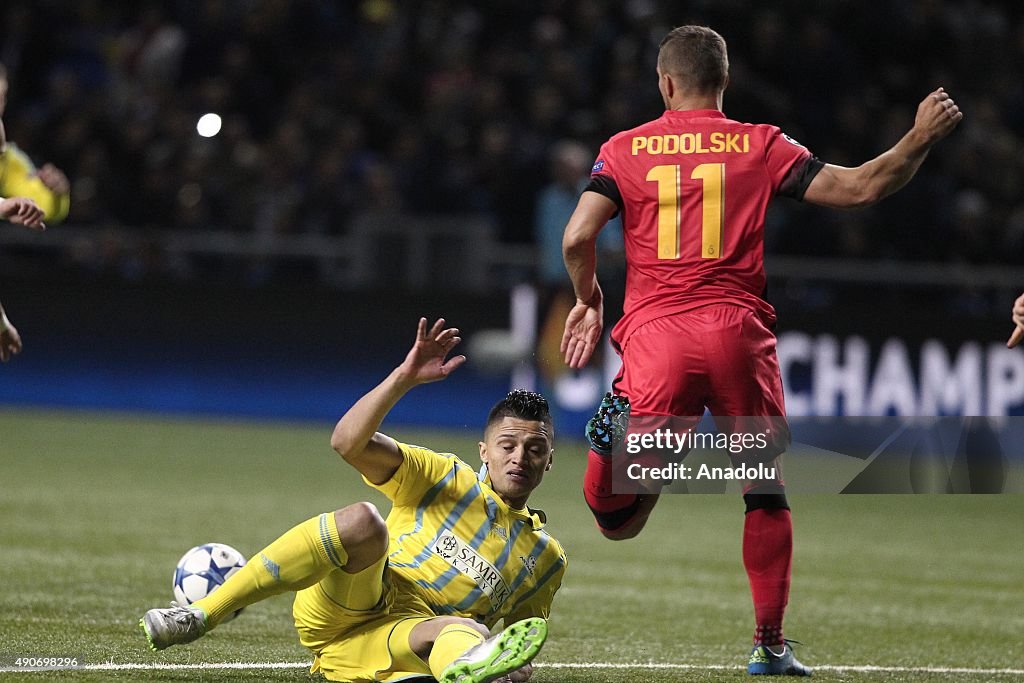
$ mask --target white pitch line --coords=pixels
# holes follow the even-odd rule
[[[865,665],[810,665],[813,670],[823,670],[839,672],[924,673],[949,674],[1009,675],[1024,676],[1024,669],[990,669],[955,667],[912,667]],[[538,663],[536,668],[575,669],[603,669],[622,670],[631,669],[654,670],[745,670],[746,666],[705,664],[661,663],[624,663],[596,662],[594,663]]]
[[[108,663],[90,664],[63,670],[106,671],[168,671],[185,670],[306,669],[311,665],[306,662],[231,662],[174,664],[138,663]],[[931,667],[856,665],[816,665],[811,668],[826,671],[857,673],[918,673],[941,674],[967,674],[997,676],[1024,676],[1024,669],[992,669],[957,667]],[[548,662],[538,664],[536,668],[543,669],[677,670],[693,671],[710,670],[744,670],[745,666],[706,664],[664,663],[574,662]],[[51,668],[28,669],[0,668],[0,672],[26,672],[55,670]]]

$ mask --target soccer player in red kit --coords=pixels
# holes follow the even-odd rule
[[[659,488],[649,493],[617,493],[612,490],[611,446],[601,425],[620,417],[657,416],[700,417],[706,408],[717,418],[752,416],[784,420],[784,402],[774,334],[775,312],[764,298],[763,237],[765,213],[775,195],[837,208],[867,206],[898,190],[913,177],[932,145],[955,129],[963,115],[941,87],[920,103],[913,127],[893,148],[854,169],[825,164],[775,126],[742,123],[728,119],[722,111],[723,94],[729,80],[726,41],[709,27],[685,26],[672,30],[660,45],[657,69],[658,85],[667,109],[660,118],[614,136],[601,147],[590,182],[566,228],[562,252],[578,299],[567,319],[561,347],[568,365],[578,369],[587,363],[602,335],[603,297],[596,276],[595,237],[615,213],[622,213],[627,274],[624,314],[612,331],[612,340],[624,363],[614,385],[615,396],[606,399],[587,432],[592,444],[583,490],[602,533],[615,541],[637,535],[653,509]],[[755,645],[747,668],[750,674],[810,675],[810,670],[795,659],[783,636],[782,623],[789,591],[793,536],[789,508],[781,480],[744,487],[746,510],[742,552],[755,606]]]

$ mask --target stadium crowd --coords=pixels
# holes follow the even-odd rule
[[[734,85],[726,91],[725,111],[735,119],[774,123],[830,163],[852,164],[888,148],[908,126],[920,97],[940,84],[956,97],[967,117],[958,132],[932,156],[907,190],[869,210],[838,213],[780,201],[769,216],[767,248],[774,253],[992,263],[1024,261],[1024,155],[1024,84],[1016,68],[1024,62],[1024,5],[976,0],[916,0],[904,3],[786,2],[753,5],[739,0],[693,0],[689,2],[554,0],[542,3],[369,0],[172,0],[143,3],[106,3],[99,0],[10,0],[0,10],[0,58],[11,80],[5,120],[8,137],[37,162],[54,162],[72,181],[71,225],[123,226],[133,229],[222,229],[259,234],[346,233],[353,217],[364,212],[491,215],[504,242],[533,242],[537,200],[550,177],[551,152],[563,141],[578,141],[594,153],[608,135],[654,117],[662,108],[654,84],[657,41],[672,25],[692,22],[713,25],[729,42]],[[163,269],[160,253],[122,254],[117,244],[85,245],[72,241],[71,261],[85,268],[117,267],[137,276]],[[210,139],[196,135],[196,120],[206,111],[223,116],[223,131]]]

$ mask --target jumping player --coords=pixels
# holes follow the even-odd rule
[[[964,115],[941,87],[920,102],[913,127],[892,149],[854,169],[825,164],[775,126],[745,124],[726,118],[721,106],[729,78],[725,39],[708,27],[684,26],[672,30],[661,43],[657,64],[658,86],[667,110],[660,118],[611,137],[600,149],[589,184],[565,230],[562,253],[578,299],[567,318],[561,349],[568,365],[576,369],[586,365],[602,334],[603,298],[596,276],[595,237],[611,217],[622,214],[628,277],[623,316],[611,333],[613,342],[622,359],[622,369],[588,434],[592,444],[584,485],[586,499],[603,534],[615,540],[637,535],[654,507],[660,488],[641,494],[612,492],[612,465],[603,424],[620,418],[630,404],[633,416],[701,416],[706,408],[715,416],[784,417],[784,402],[774,334],[775,311],[764,298],[763,235],[766,209],[773,197],[782,196],[834,208],[865,207],[902,188],[915,174],[932,146],[951,132]],[[810,675],[810,670],[795,659],[783,636],[783,615],[788,600],[793,536],[789,508],[781,480],[745,489],[746,512],[742,554],[754,601],[756,629],[748,673]]]

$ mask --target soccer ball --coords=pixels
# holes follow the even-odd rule
[[[221,586],[224,581],[245,565],[246,559],[240,552],[230,546],[220,543],[207,543],[188,550],[177,563],[173,578],[173,590],[175,598],[179,605],[189,605],[203,598]],[[220,622],[223,623],[235,618],[242,610],[240,609]]]

